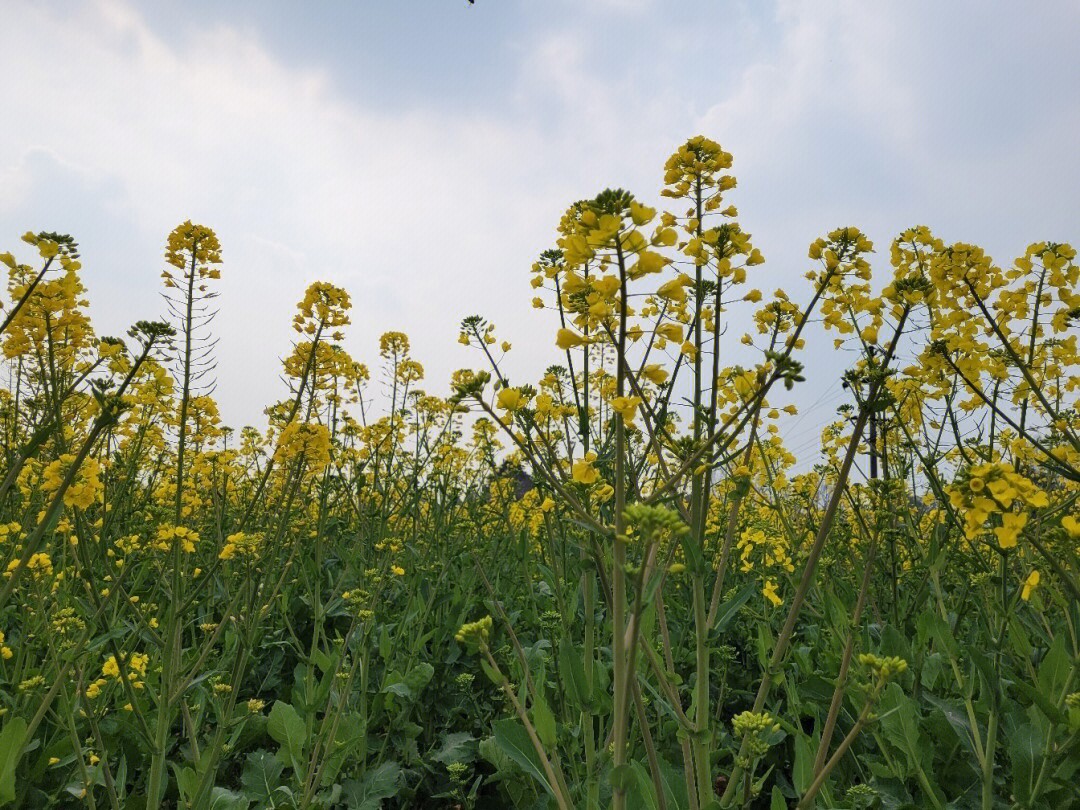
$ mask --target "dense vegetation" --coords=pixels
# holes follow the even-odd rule
[[[0,715],[0,803],[10,807],[359,808],[971,808],[1080,806],[1080,507],[1080,411],[1077,334],[1080,269],[1068,244],[1037,242],[1004,270],[972,244],[945,245],[922,226],[903,231],[887,252],[891,270],[871,274],[872,243],[854,227],[840,228],[810,244],[806,289],[762,295],[768,273],[729,201],[731,155],[697,136],[667,161],[662,192],[674,209],[661,214],[619,189],[573,204],[559,223],[557,242],[532,268],[537,307],[552,311],[555,362],[535,384],[517,384],[510,349],[484,317],[465,318],[460,336],[484,370],[456,372],[447,398],[426,393],[405,334],[384,334],[374,375],[340,346],[351,315],[346,291],[314,283],[297,306],[295,343],[283,364],[288,396],[266,409],[267,427],[234,432],[222,425],[212,396],[214,292],[222,251],[212,230],[186,221],[169,236],[165,255],[166,318],[136,323],[126,340],[96,337],[88,320],[77,244],[70,236],[42,232],[23,237],[41,258],[0,257],[10,273],[1,334],[6,383],[0,394]],[[848,402],[824,432],[819,464],[798,475],[783,439],[789,389],[804,384],[799,358],[811,321],[835,333]],[[742,307],[755,328],[740,341],[731,335],[729,314]]]

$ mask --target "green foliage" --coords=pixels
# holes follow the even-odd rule
[[[536,384],[511,384],[494,324],[479,315],[464,319],[459,340],[479,352],[491,370],[456,372],[447,398],[428,394],[404,333],[388,332],[379,341],[381,401],[367,390],[373,373],[342,348],[351,305],[347,291],[319,281],[307,289],[292,323],[299,337],[283,362],[286,398],[268,407],[266,429],[225,428],[212,398],[212,307],[221,249],[212,230],[186,221],[168,237],[167,320],[138,320],[124,340],[95,338],[87,316],[76,242],[61,233],[29,233],[39,269],[0,253],[10,275],[0,345],[4,353],[0,416],[0,806],[19,808],[110,807],[231,810],[387,808],[648,810],[1063,807],[1080,805],[1079,452],[1074,314],[1080,270],[1068,245],[1038,242],[1004,272],[972,245],[945,246],[924,228],[907,229],[892,246],[893,279],[871,286],[870,241],[854,227],[839,228],[811,243],[808,304],[779,291],[749,318],[758,332],[729,347],[725,312],[764,297],[739,288],[764,260],[721,197],[735,187],[730,154],[700,136],[682,145],[665,166],[663,196],[680,202],[662,215],[622,189],[571,205],[533,272],[540,305],[557,311],[557,359]],[[786,422],[767,399],[806,382],[796,353],[815,319],[845,337],[852,367],[816,384],[842,383],[847,402],[823,435],[820,465],[800,473],[781,438]]]

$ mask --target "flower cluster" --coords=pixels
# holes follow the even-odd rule
[[[85,694],[87,698],[92,699],[97,698],[108,684],[110,680],[126,679],[133,689],[143,689],[149,660],[149,655],[141,653],[132,653],[118,661],[115,655],[110,655],[103,665],[101,671],[101,676],[87,686]],[[122,670],[121,660],[125,667],[126,673]]]
[[[950,505],[964,516],[964,531],[968,539],[974,539],[983,534],[987,520],[994,514],[1000,515],[1002,524],[993,530],[999,546],[1004,549],[1015,548],[1020,533],[1028,522],[1028,514],[1011,511],[1015,504],[1031,509],[1046,507],[1049,503],[1047,495],[1032,482],[1015,471],[1011,464],[998,462],[971,466],[962,477],[947,490]]]
[[[315,282],[308,287],[303,299],[298,305],[298,311],[293,321],[294,330],[300,334],[314,335],[323,330],[329,330],[329,334],[335,341],[343,338],[340,328],[351,323],[347,312],[351,307],[350,297],[345,290],[325,282]]]
[[[457,641],[473,651],[486,645],[490,638],[493,625],[492,617],[488,615],[476,621],[464,624],[459,629],[455,635]]]
[[[191,554],[195,552],[196,546],[200,541],[199,533],[186,527],[165,524],[158,527],[152,547],[160,551],[167,552],[177,545],[185,554]]]
[[[309,470],[320,471],[330,463],[330,440],[329,433],[325,426],[293,421],[282,430],[274,455],[275,463],[286,464],[299,458]]]
[[[757,758],[763,756],[768,750],[772,743],[770,737],[780,731],[781,727],[768,712],[743,711],[732,718],[732,726],[735,736],[743,741],[749,758]]]
[[[264,541],[263,534],[255,532],[237,532],[227,536],[225,544],[219,554],[219,559],[227,561],[238,557],[242,559],[256,559],[260,554]]]
[[[66,506],[82,509],[87,509],[96,501],[103,491],[103,485],[100,479],[100,466],[94,458],[86,458],[78,468],[74,478],[63,494],[63,501]],[[62,487],[63,482],[75,460],[75,456],[71,454],[64,454],[49,464],[43,472],[41,486],[44,492],[56,492]]]

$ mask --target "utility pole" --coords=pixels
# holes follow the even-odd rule
[[[879,412],[876,402],[867,403],[871,409],[869,420],[869,454],[870,480],[877,480],[878,476],[878,456],[877,451],[878,417]],[[872,369],[875,352],[874,347],[870,345],[869,349],[870,367]],[[873,390],[872,382],[869,390]]]
[[[870,480],[877,480],[878,476],[877,435],[877,410],[872,410],[870,415],[869,424],[869,453],[870,475]]]

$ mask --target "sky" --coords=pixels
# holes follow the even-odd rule
[[[94,325],[100,335],[123,334],[134,320],[160,318],[164,242],[171,229],[188,218],[215,229],[222,243],[217,398],[227,425],[263,424],[262,408],[285,395],[279,360],[290,351],[292,313],[309,282],[323,279],[347,288],[355,304],[345,346],[355,358],[375,367],[380,333],[404,330],[427,372],[426,391],[446,394],[451,370],[482,363],[455,339],[463,316],[485,314],[514,348],[505,362],[512,381],[524,384],[558,359],[552,315],[532,309],[529,267],[541,251],[554,246],[556,222],[569,203],[610,187],[625,187],[647,202],[658,203],[663,161],[687,137],[704,133],[733,154],[738,187],[728,196],[767,262],[753,270],[749,285],[806,298],[807,244],[834,227],[857,225],[878,245],[877,271],[888,275],[888,244],[905,227],[924,223],[946,242],[974,242],[1005,264],[1036,240],[1080,242],[1080,77],[1075,54],[1080,4],[1071,0],[1019,4],[974,0],[724,2],[720,0],[329,0],[325,2],[112,0],[1,0],[0,13],[0,249],[33,258],[18,237],[27,230],[71,233],[80,244]],[[790,396],[804,411],[787,429],[789,446],[812,455],[821,426],[843,400],[839,372],[854,359],[833,353],[831,335],[809,334],[806,382]]]

